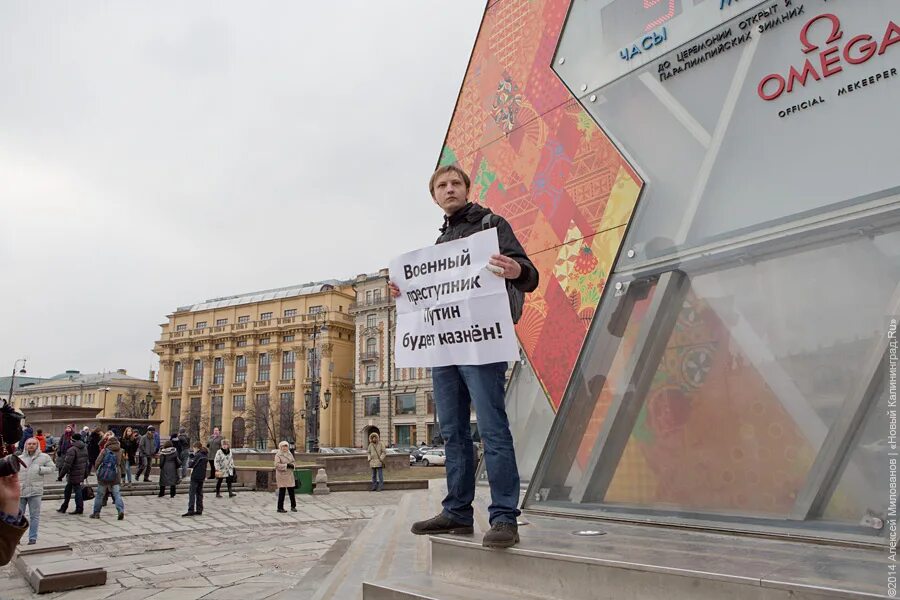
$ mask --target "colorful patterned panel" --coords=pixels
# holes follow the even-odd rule
[[[456,163],[470,174],[472,182],[471,198],[507,218],[541,273],[541,288],[528,296],[523,317],[516,330],[554,409],[558,407],[643,183],[618,151],[557,78],[549,66],[570,0],[501,0],[489,3],[450,125],[440,163]]]

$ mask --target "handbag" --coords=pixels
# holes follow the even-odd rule
[[[82,492],[82,496],[84,500],[89,500],[94,498],[95,494],[93,488],[90,486],[84,486]]]
[[[219,479],[224,478],[225,476],[223,472],[224,471],[216,470],[215,473],[215,477]]]

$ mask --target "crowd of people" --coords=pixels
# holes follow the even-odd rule
[[[235,463],[229,441],[221,436],[219,428],[215,428],[206,445],[197,440],[192,444],[185,428],[160,443],[159,433],[150,425],[143,434],[127,426],[118,438],[113,431],[85,427],[78,433],[74,424],[68,424],[56,444],[49,447],[42,431],[26,426],[16,449],[20,467],[19,473],[0,478],[0,526],[3,531],[4,544],[0,544],[5,565],[15,545],[27,530],[27,544],[37,543],[45,478],[55,474],[58,482],[65,480],[63,500],[56,512],[71,515],[84,514],[84,502],[93,499],[89,518],[98,519],[111,497],[119,520],[125,519],[125,504],[121,491],[122,487],[131,487],[138,481],[149,482],[154,460],[158,461],[159,497],[176,497],[177,485],[189,476],[188,508],[184,518],[203,514],[203,485],[207,479],[216,479],[216,498],[222,498],[222,482],[226,483],[228,498],[234,497]],[[284,443],[286,455],[280,447],[274,461],[280,487],[286,463],[293,467],[293,456]],[[293,474],[289,472],[292,510],[296,510]],[[97,480],[96,489],[86,483],[92,472]],[[284,489],[280,490],[279,511],[283,513]],[[74,510],[68,510],[74,498]],[[11,545],[4,542],[15,537]]]

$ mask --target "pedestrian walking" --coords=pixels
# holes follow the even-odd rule
[[[25,424],[23,429],[23,433],[17,446],[17,451],[23,451],[25,442],[34,436],[34,431],[33,427],[29,424]]]
[[[68,450],[71,447],[75,430],[74,424],[70,424],[65,427],[64,432],[58,443],[56,454],[56,463],[58,474],[57,481],[62,481],[63,475],[62,470]]]
[[[182,479],[186,477],[187,473],[191,447],[190,440],[185,427],[180,427],[179,429],[178,438],[180,446],[181,474]]]
[[[71,442],[64,456],[60,474],[67,477],[67,482],[64,492],[64,500],[57,512],[62,513],[66,512],[71,498],[74,493],[75,509],[71,514],[83,514],[83,493],[82,484],[87,477],[89,458],[85,443],[81,440],[81,434],[75,433],[71,437]]]
[[[194,452],[191,458],[191,469],[188,511],[181,517],[189,517],[202,514],[203,510],[203,485],[206,477],[208,458],[208,450],[204,447],[200,441],[194,442]]]
[[[277,512],[282,513],[288,512],[284,509],[285,491],[289,494],[291,506],[291,511],[296,512],[295,483],[293,470],[295,466],[295,460],[287,441],[281,441],[274,458],[276,481],[278,489],[278,497]]]
[[[449,365],[432,368],[434,399],[442,437],[445,441],[446,471],[448,492],[442,503],[443,512],[430,519],[414,523],[411,529],[413,534],[473,533],[473,502],[475,494],[475,460],[470,421],[473,405],[485,451],[485,457],[492,499],[489,509],[490,530],[484,536],[482,544],[487,547],[510,547],[519,542],[517,523],[520,482],[504,399],[504,381],[508,363],[504,362],[479,365]],[[490,258],[488,266],[493,273],[505,280],[508,304],[514,321],[520,317],[525,294],[538,288],[539,275],[508,222],[488,209],[468,201],[471,184],[469,176],[456,165],[440,166],[431,176],[429,188],[433,200],[445,213],[437,244],[461,239],[490,228],[496,229],[500,252]],[[399,288],[392,280],[389,284],[392,297],[400,296]]]
[[[132,469],[136,464],[136,460],[139,440],[135,431],[130,427],[126,427],[120,443],[125,456],[125,479],[127,487],[132,487]]]
[[[163,497],[165,492],[165,488],[169,487],[170,497],[174,498],[176,494],[176,486],[179,480],[180,467],[181,465],[179,456],[171,440],[165,440],[159,454],[159,497]]]
[[[236,495],[232,490],[232,484],[234,480],[235,468],[234,456],[231,452],[229,440],[223,438],[220,450],[216,454],[213,460],[214,464],[215,473],[217,481],[216,486],[216,497],[221,499],[221,487],[223,479],[226,481],[229,498],[233,497]]]
[[[220,433],[220,429],[218,427],[214,427],[213,432],[208,442],[207,447],[209,452],[209,456],[214,458],[217,454],[221,446],[223,438]],[[215,469],[214,464],[211,464],[209,478],[211,479],[215,478]]]
[[[143,481],[146,482],[150,481],[149,476],[150,476],[152,459],[155,454],[154,426],[149,426],[145,434],[140,439],[138,445],[138,451],[139,467],[137,475],[135,479],[140,481],[143,472]]]
[[[124,465],[124,457],[119,440],[113,437],[105,444],[103,452],[98,457],[95,463],[95,467],[98,483],[93,505],[93,510],[90,518],[100,519],[101,505],[108,489],[111,493],[118,515],[118,520],[123,520],[125,516],[125,506],[120,491],[121,478],[120,473]]]
[[[88,439],[86,443],[88,451],[89,463],[88,475],[90,475],[91,470],[100,454],[100,443],[102,439],[102,434],[98,425],[97,427],[90,431]]]
[[[24,518],[26,506],[28,508],[30,524],[28,534],[28,544],[31,545],[37,542],[42,497],[44,490],[44,476],[52,474],[55,470],[51,457],[41,451],[39,441],[35,436],[25,442],[20,458],[24,464],[19,474],[20,491],[19,510]]]
[[[382,491],[384,484],[384,478],[383,473],[386,456],[386,450],[377,433],[373,432],[369,436],[369,442],[367,451],[369,460],[369,464],[372,471],[372,482],[371,491]]]
[[[40,449],[42,453],[46,453],[47,444],[47,440],[43,433],[42,429],[37,429],[34,437],[38,440]]]

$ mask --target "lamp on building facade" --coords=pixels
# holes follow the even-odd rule
[[[11,404],[12,402],[12,397],[14,389],[14,385],[15,377],[17,373],[16,368],[21,361],[22,365],[18,373],[23,375],[26,374],[25,366],[27,359],[19,359],[14,362],[14,366],[12,370],[12,373],[7,401]]]
[[[319,419],[321,382],[320,377],[320,361],[317,346],[318,335],[327,331],[327,312],[323,311],[313,314],[313,325],[311,334],[313,341],[312,349],[308,356],[310,379],[310,389],[305,392],[306,442],[306,448],[308,453],[319,453]],[[330,390],[325,392],[325,405],[320,408],[327,408],[331,398]],[[319,325],[319,315],[322,315],[322,323]]]

